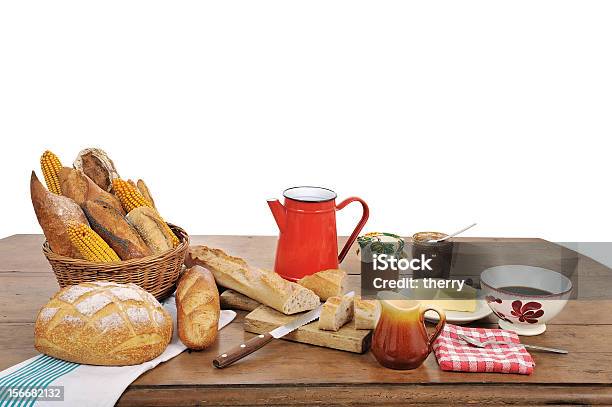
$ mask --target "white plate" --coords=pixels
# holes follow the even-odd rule
[[[446,321],[455,324],[465,324],[487,317],[493,312],[484,299],[477,300],[476,309],[474,312],[446,311]],[[431,322],[437,322],[439,318],[438,314],[433,311],[427,311],[425,314],[425,319]]]

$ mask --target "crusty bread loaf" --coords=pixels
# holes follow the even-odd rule
[[[343,294],[347,275],[345,271],[337,269],[331,269],[318,272],[312,275],[306,276],[296,282],[297,283],[315,292],[319,296],[322,301],[326,301],[329,298],[335,296],[339,296]]]
[[[102,189],[80,170],[65,167],[60,171],[58,175],[60,182],[62,195],[73,199],[78,205],[82,205],[86,201],[90,200],[92,201],[96,200],[104,202],[112,206],[125,217],[125,212],[118,198],[112,194]]]
[[[353,318],[353,304],[354,296],[353,293],[342,296],[338,296],[330,297],[323,305],[319,321],[318,328],[322,330],[338,331],[339,329]]]
[[[73,164],[75,169],[81,170],[101,188],[111,193],[113,179],[119,178],[119,175],[116,170],[113,162],[103,150],[95,148],[88,148],[79,152],[79,153]]]
[[[129,212],[126,218],[129,223],[135,228],[153,253],[161,253],[173,248],[173,238],[168,227],[164,227],[165,223],[158,213],[155,209],[143,206],[135,208]]]
[[[31,179],[30,186],[32,203],[39,223],[49,244],[52,251],[56,254],[73,258],[84,258],[78,250],[72,243],[68,235],[67,230],[68,225],[72,223],[80,223],[88,225],[88,222],[81,208],[73,201],[69,198],[49,192],[38,179],[33,171],[31,175]]]
[[[194,266],[184,272],[178,284],[176,295],[178,334],[182,342],[189,348],[195,350],[202,350],[213,344],[217,336],[220,313],[220,303],[218,290],[213,276],[208,269],[198,266]]]
[[[319,297],[312,291],[295,283],[285,280],[274,272],[250,267],[243,259],[231,256],[219,249],[215,249],[204,246],[191,246],[185,259],[185,264],[189,267],[197,264],[208,268],[213,274],[217,283],[222,286],[239,292],[285,314],[293,314],[314,309],[320,304]]]
[[[138,179],[137,183],[136,184],[137,188],[143,196],[144,198],[148,200],[154,209],[156,209],[155,203],[153,199],[149,189],[145,182],[141,179]]]
[[[375,329],[380,315],[380,303],[376,300],[361,299],[360,297],[356,297],[354,301],[354,315],[355,329],[369,329],[371,330]]]
[[[152,252],[134,227],[112,206],[102,201],[87,201],[83,203],[82,207],[93,230],[99,234],[117,254],[123,260],[127,260],[137,258],[141,258],[152,254]]]
[[[55,294],[51,300],[40,310],[35,323],[35,347],[40,352],[60,359],[83,364],[118,366],[139,364],[155,358],[165,350],[172,337],[173,322],[170,315],[153,296],[134,284],[122,284],[106,282],[92,282],[66,287]]]

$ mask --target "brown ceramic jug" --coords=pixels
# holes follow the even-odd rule
[[[445,324],[446,318],[444,311],[438,308],[429,306],[421,306],[418,301],[402,299],[382,299],[381,304],[381,315],[373,335],[371,351],[380,364],[388,368],[402,370],[414,369],[420,366],[432,350],[432,344],[441,332]],[[439,314],[440,318],[432,335],[428,335],[424,322],[424,313],[430,309]]]

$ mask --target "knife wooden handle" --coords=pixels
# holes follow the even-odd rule
[[[246,342],[218,356],[213,361],[213,365],[217,368],[224,368],[254,352],[270,342],[274,338],[269,332],[264,334],[260,334],[252,338]]]

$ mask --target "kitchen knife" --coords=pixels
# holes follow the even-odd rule
[[[267,333],[257,335],[246,342],[220,355],[213,360],[213,365],[218,368],[224,368],[254,352],[268,343],[273,339],[277,339],[282,337],[302,326],[307,324],[319,318],[322,308],[322,304],[315,309],[297,317],[287,324],[279,327]]]

